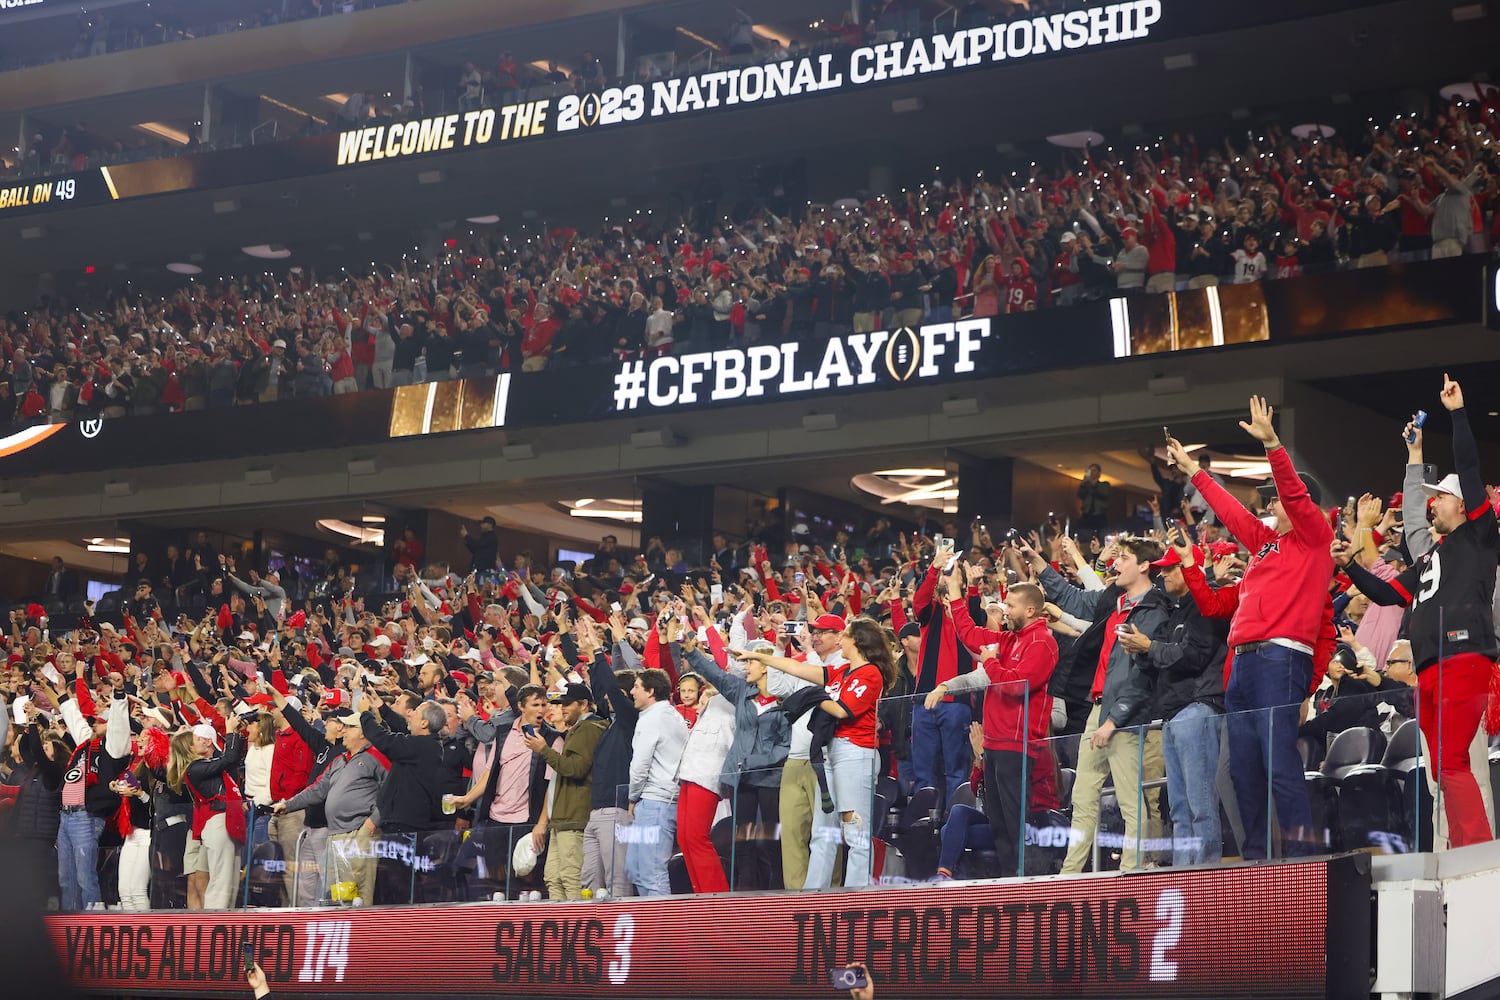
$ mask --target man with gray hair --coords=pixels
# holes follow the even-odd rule
[[[364,691],[359,702],[361,728],[369,744],[392,761],[389,773],[380,791],[376,806],[382,831],[386,833],[413,833],[438,828],[444,823],[440,802],[443,775],[441,732],[448,720],[444,707],[434,702],[423,703],[408,717],[408,733],[394,733],[381,722],[378,714],[379,702],[369,691]]]

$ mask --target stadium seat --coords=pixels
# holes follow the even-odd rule
[[[670,891],[674,895],[692,895],[694,891],[688,872],[684,856],[680,853],[675,853],[669,859],[667,867]]]
[[[1058,797],[1061,809],[1065,811],[1071,810],[1073,788],[1076,781],[1076,769],[1069,767],[1061,767],[1058,772]]]

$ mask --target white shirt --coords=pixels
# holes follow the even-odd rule
[[[810,726],[811,713],[806,713],[792,725],[788,759],[809,760],[812,737]],[[779,698],[784,698],[799,689],[812,686],[811,683],[771,667],[767,673],[767,689],[769,694]],[[814,651],[809,650],[806,662],[810,665],[821,666],[838,666],[847,663],[841,652],[835,652],[826,660],[822,660]]]

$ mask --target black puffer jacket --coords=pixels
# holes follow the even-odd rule
[[[52,841],[56,839],[60,823],[61,796],[64,771],[63,762],[48,760],[43,752],[40,737],[35,726],[29,726],[21,741],[22,767],[16,778],[20,788],[7,830],[12,836]]]

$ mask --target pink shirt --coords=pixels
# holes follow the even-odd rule
[[[496,822],[523,823],[528,821],[530,812],[529,789],[533,753],[525,746],[518,722],[509,729],[499,749],[499,773],[495,786],[495,795],[490,807],[490,818]]]
[[[1384,669],[1388,655],[1397,639],[1405,610],[1405,606],[1382,606],[1371,604],[1365,613],[1355,633],[1357,640],[1368,649],[1375,658],[1377,669]],[[1378,558],[1369,569],[1371,574],[1382,580],[1390,580],[1398,575],[1390,564]]]

